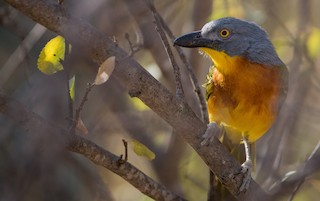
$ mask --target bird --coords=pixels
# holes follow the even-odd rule
[[[254,146],[254,143],[270,129],[275,121],[285,100],[288,89],[288,71],[286,66],[277,54],[273,45],[270,40],[266,31],[254,22],[231,17],[226,17],[209,22],[203,26],[201,30],[192,32],[181,36],[174,40],[174,45],[189,48],[197,48],[212,60],[212,65],[209,70],[204,86],[206,91],[206,96],[209,118],[209,122],[207,130],[203,137],[202,145],[207,145],[214,136],[219,138],[222,143],[235,155],[243,154],[242,158],[240,162],[243,162],[241,172],[247,173],[238,191],[244,191],[248,189],[251,179],[251,173],[253,166],[253,158],[251,150]],[[243,148],[238,148],[240,144]]]

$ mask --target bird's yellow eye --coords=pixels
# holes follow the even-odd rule
[[[224,28],[224,30],[223,28],[220,32],[220,36],[223,38],[228,38],[230,35],[230,31],[229,30]]]

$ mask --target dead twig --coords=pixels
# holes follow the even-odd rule
[[[140,46],[138,45],[134,45],[131,40],[130,37],[131,36],[127,33],[125,33],[125,37],[128,42],[130,49],[129,56],[133,56],[134,54],[140,50]]]
[[[124,163],[128,161],[128,142],[126,140],[122,139],[123,144],[125,149],[124,158],[123,160],[123,154],[121,154],[118,160],[118,164],[119,166]]]

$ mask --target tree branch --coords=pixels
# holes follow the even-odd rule
[[[68,131],[48,123],[38,115],[27,110],[23,105],[16,101],[1,94],[0,95],[0,112],[10,117],[20,124],[29,134],[37,135],[37,138],[44,138],[51,144],[50,148],[55,147],[59,148],[58,152],[66,148],[71,151],[83,155],[97,165],[102,166],[106,168],[120,176],[143,193],[156,200],[186,200],[176,195],[146,175],[141,171],[129,163],[126,162],[119,164],[119,157],[105,150],[96,144],[80,136],[71,134]]]
[[[170,191],[160,184],[156,182],[134,166],[127,162],[123,162],[119,163],[119,157],[105,150],[99,146],[92,142],[86,139],[76,135],[74,135],[72,140],[68,148],[69,150],[80,154],[84,156],[93,162],[97,165],[102,166],[110,170],[116,174],[120,176],[139,190],[146,195],[156,200],[179,200],[183,201],[185,199],[176,195]]]
[[[1,89],[4,85],[12,75],[14,72],[27,57],[27,56],[30,51],[38,41],[44,34],[47,29],[41,25],[40,24],[36,24],[27,35],[8,59],[3,65],[0,70],[0,87]]]
[[[194,73],[191,65],[188,61],[181,47],[177,46],[175,46],[175,48],[188,73],[189,78],[194,88],[194,91],[197,95],[198,100],[200,105],[201,113],[202,118],[205,123],[209,123],[209,120],[207,110],[206,102],[201,92],[200,86],[196,77]],[[146,3],[149,8],[152,12],[154,16],[155,19],[158,20],[157,26],[162,27],[168,36],[172,41],[176,38],[170,29],[167,25],[162,17],[154,6],[153,2],[149,0],[145,0]]]
[[[240,168],[240,163],[232,157],[217,138],[208,146],[200,146],[202,140],[201,136],[205,133],[207,127],[194,113],[186,103],[182,100],[178,99],[165,88],[142,67],[123,50],[114,43],[112,39],[101,33],[89,24],[77,18],[70,16],[65,9],[60,6],[57,2],[53,1],[27,0],[7,0],[5,1],[35,21],[45,26],[49,29],[66,38],[70,43],[79,45],[87,54],[94,61],[100,64],[106,59],[111,56],[116,56],[116,67],[113,74],[117,79],[128,91],[131,96],[135,96],[139,98],[155,112],[173,127],[177,133],[181,135],[196,151],[224,185],[228,188],[230,192],[240,200],[256,200],[260,197],[265,198],[266,196],[263,190],[252,180],[250,187],[246,193],[237,194],[242,181],[243,175],[239,173]]]
[[[290,201],[292,199],[302,184],[303,184],[307,177],[314,173],[320,169],[320,140],[315,148],[303,165],[296,170],[286,174],[286,175],[274,184],[270,189],[272,196],[273,200],[277,200],[282,197],[289,195],[291,195]]]
[[[166,35],[163,29],[163,27],[161,23],[161,19],[160,19],[158,14],[154,6],[152,1],[148,0],[145,0],[145,3],[148,7],[152,13],[154,18],[154,22],[156,27],[156,29],[162,41],[164,47],[167,53],[169,59],[173,68],[174,78],[175,76],[176,91],[176,95],[180,98],[184,98],[184,93],[182,84],[181,80],[181,76],[179,67],[174,58],[173,53],[171,49]]]

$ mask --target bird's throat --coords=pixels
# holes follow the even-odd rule
[[[211,49],[212,48],[200,48],[200,50],[210,57],[213,63],[215,68],[217,68],[217,70],[223,74],[227,74],[235,72],[235,69],[233,69],[234,66],[238,66],[234,64],[241,57],[237,56],[230,56],[224,52]]]

